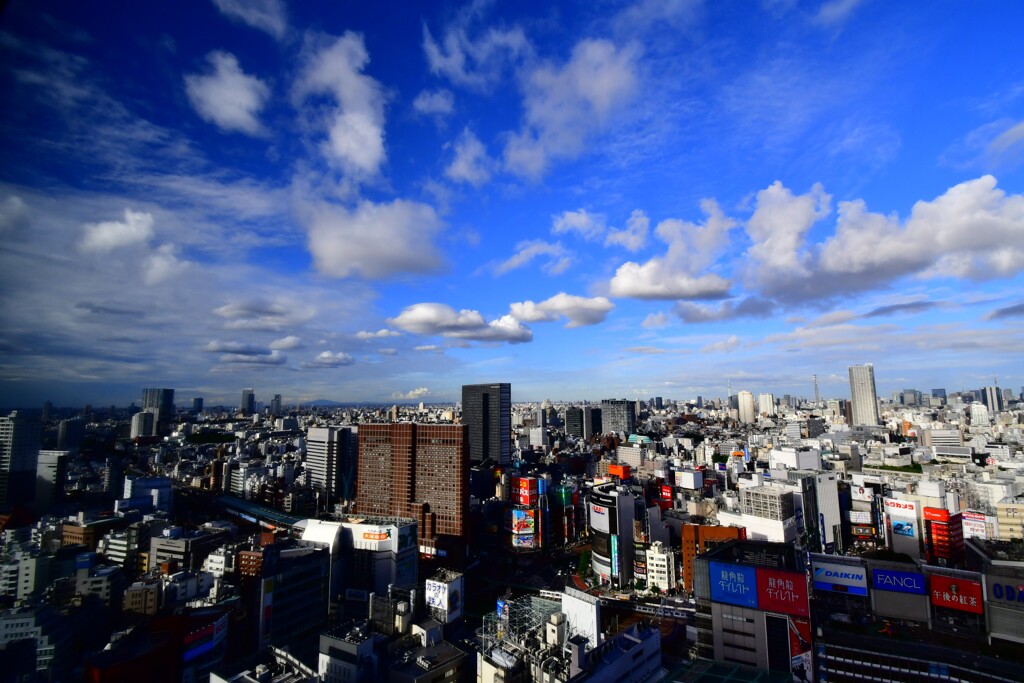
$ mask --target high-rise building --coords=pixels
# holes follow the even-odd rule
[[[66,450],[40,450],[38,454],[35,487],[35,496],[34,501],[36,509],[41,513],[47,512],[49,507],[63,501],[65,487],[67,475],[67,464],[71,454]]]
[[[155,415],[151,412],[147,411],[143,411],[132,415],[130,431],[130,438],[135,439],[141,437],[152,436],[155,432]]]
[[[255,400],[254,389],[250,388],[245,388],[242,390],[240,410],[243,414],[248,416],[255,413]]]
[[[622,399],[601,400],[601,413],[604,432],[622,432],[628,435],[636,432],[636,421],[635,402]]]
[[[358,435],[357,429],[353,427],[309,428],[306,440],[306,468],[309,473],[310,486],[322,494],[321,504],[326,506],[339,500],[353,500],[355,495],[357,473]]]
[[[155,415],[152,435],[157,434],[169,427],[174,418],[174,389],[150,388],[144,390],[142,409]]]
[[[752,393],[744,390],[739,392],[737,396],[739,417],[740,422],[747,424],[751,424],[756,421],[757,415],[754,402],[754,398]]]
[[[567,435],[578,437],[583,437],[584,433],[584,426],[583,409],[578,407],[570,407],[566,409],[565,424],[565,430]]]
[[[852,426],[874,426],[878,424],[879,420],[876,389],[873,365],[869,364],[849,366],[849,378],[851,394],[852,412]]]
[[[466,535],[469,499],[469,459],[465,448],[468,426],[406,423],[359,424],[357,512],[364,515],[413,518],[417,521],[420,551],[430,554],[440,554],[462,544]]]
[[[73,450],[77,451],[83,443],[85,438],[85,421],[79,418],[63,420],[59,423],[58,434],[58,449],[65,450]]]
[[[0,417],[0,504],[26,503],[33,499],[38,456],[41,444],[41,424],[37,418],[33,418],[14,410],[7,416]]]
[[[990,414],[994,414],[1000,412],[1003,407],[1003,399],[1001,390],[996,386],[988,386],[983,388],[982,393],[982,401],[988,409]]]
[[[194,397],[192,403],[192,412],[197,414],[203,412],[204,403],[204,399],[201,397]]]
[[[489,460],[495,464],[504,465],[511,463],[511,391],[509,383],[465,385],[462,388],[462,423],[468,427],[469,462],[478,463]]]
[[[584,438],[588,439],[595,434],[603,434],[603,429],[602,414],[600,408],[587,406],[583,408]]]
[[[282,415],[282,398],[281,394],[275,394],[272,400],[271,405],[270,411],[272,416],[276,417]]]

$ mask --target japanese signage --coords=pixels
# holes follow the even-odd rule
[[[932,574],[929,581],[931,603],[936,606],[950,608],[977,614],[983,614],[983,600],[981,583],[974,581]]]
[[[885,498],[884,503],[885,511],[892,517],[913,518],[917,518],[918,505],[916,502]]]
[[[812,561],[812,576],[815,588],[821,590],[830,590],[858,595],[867,596],[866,570],[862,567],[837,564],[826,562]]]
[[[932,521],[949,522],[949,513],[946,509],[926,507],[923,510],[923,518],[926,520]]]
[[[671,500],[673,492],[671,486],[663,485],[661,487],[661,497],[666,500]]]
[[[872,588],[878,590],[925,595],[927,594],[926,584],[924,575],[916,573],[878,569],[874,569],[872,575],[873,579]]]
[[[809,615],[806,579],[805,574],[757,567],[756,576],[758,592],[758,608],[767,611],[773,611],[805,617]]]
[[[709,565],[710,569],[711,597],[713,601],[756,609],[758,605],[757,592],[757,581],[755,568],[711,561]]]
[[[607,507],[592,503],[590,506],[590,524],[593,529],[605,533],[610,533],[609,511]]]

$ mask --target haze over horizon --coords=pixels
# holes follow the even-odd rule
[[[410,6],[319,5],[215,0],[182,5],[48,3],[10,3],[0,16],[0,77],[8,106],[0,108],[0,283],[0,402],[16,406],[138,403],[143,387],[174,387],[178,403],[200,395],[210,404],[235,405],[242,387],[254,387],[259,400],[367,402],[457,401],[463,383],[512,382],[514,401],[724,396],[727,388],[811,397],[816,373],[823,397],[848,397],[847,366],[873,362],[880,397],[894,390],[1024,386],[1024,45],[1018,37],[1024,6],[827,1],[578,3],[563,7],[537,3]]]

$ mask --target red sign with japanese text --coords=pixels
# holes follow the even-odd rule
[[[756,578],[758,593],[758,609],[766,611],[772,611],[799,616],[809,617],[807,582],[806,574],[758,567],[756,571]]]
[[[937,606],[950,608],[977,614],[983,614],[983,605],[982,586],[980,582],[932,574],[929,578],[929,584],[932,604]]]
[[[933,521],[948,522],[950,516],[947,510],[938,508],[924,507],[923,510],[923,518],[926,520]]]

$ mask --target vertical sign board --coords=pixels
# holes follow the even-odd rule
[[[758,601],[758,609],[765,611],[781,612],[787,614],[805,617],[809,616],[809,611],[806,574],[759,567],[756,570],[756,577]]]
[[[917,573],[880,569],[875,568],[872,573],[872,588],[876,590],[923,595],[927,594],[926,582],[924,574]]]
[[[931,574],[929,582],[931,603],[935,606],[944,607],[977,614],[983,614],[983,603],[982,586],[980,582],[963,579],[953,578],[936,574]]]
[[[757,575],[754,567],[722,563],[710,560],[709,565],[710,571],[711,597],[713,601],[754,609],[758,609],[757,584]]]
[[[618,540],[618,535],[611,535],[611,569],[613,577],[617,577],[620,574],[618,570],[619,566]]]
[[[982,513],[971,511],[966,511],[962,513],[962,519],[963,535],[965,539],[970,538],[976,538],[987,539],[986,516]]]

